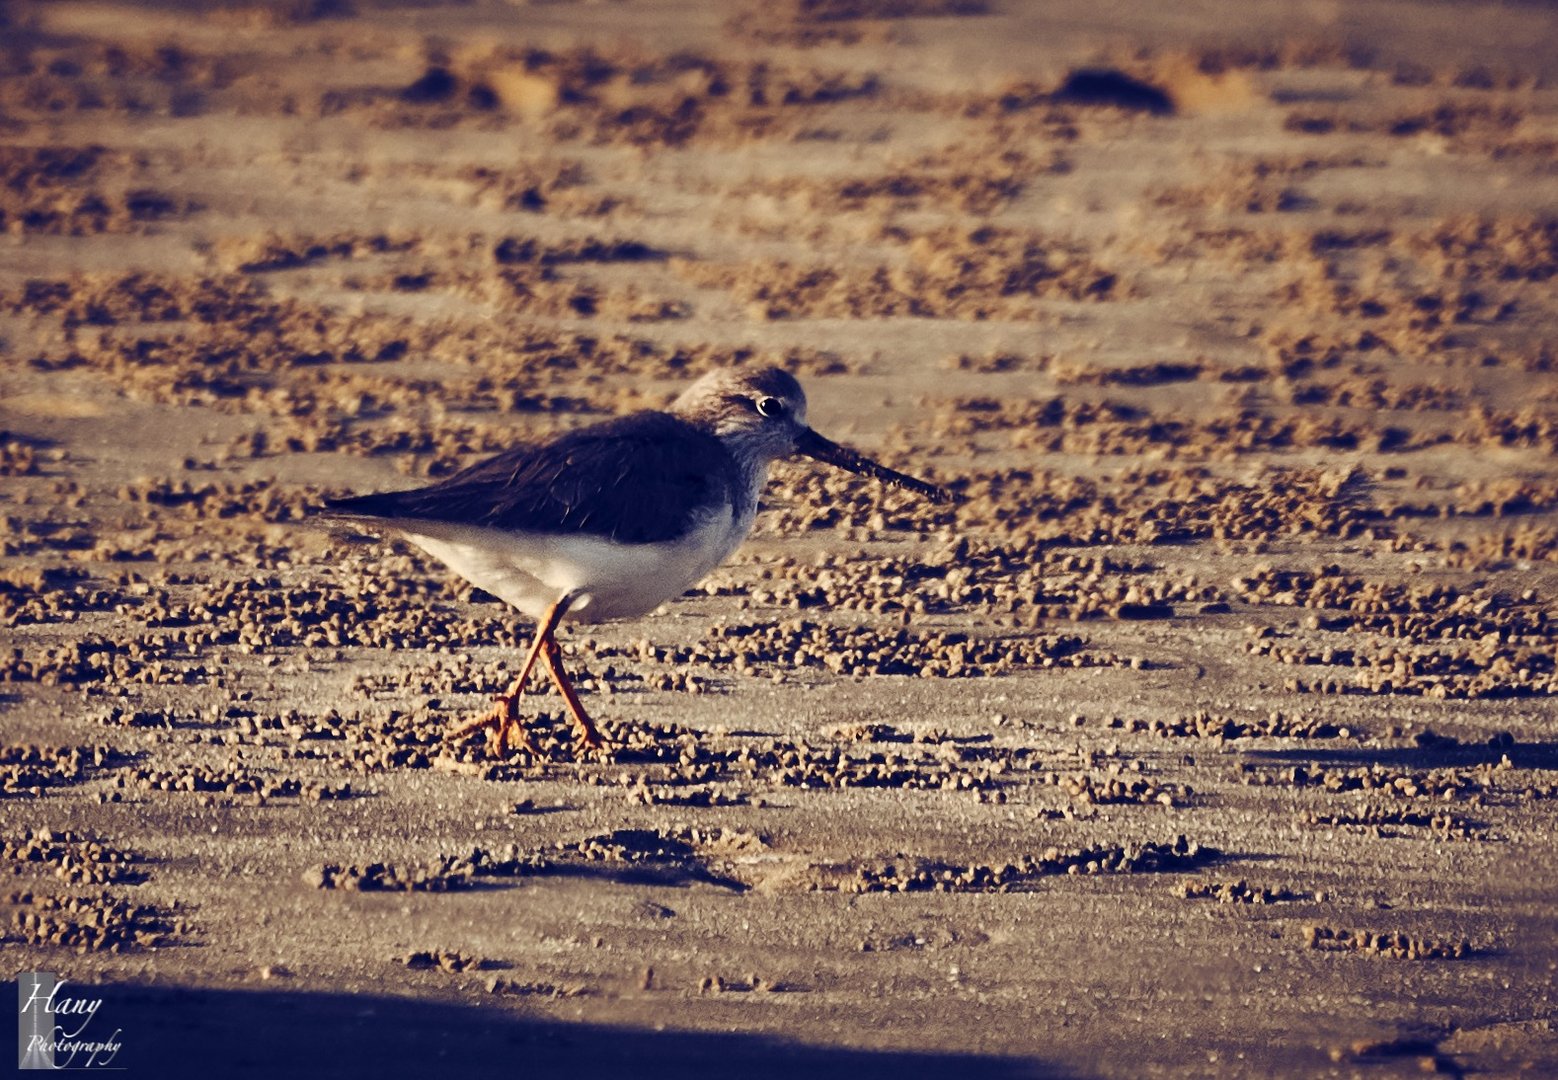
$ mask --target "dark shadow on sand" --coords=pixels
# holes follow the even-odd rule
[[[1558,770],[1558,743],[1467,744],[1447,740],[1441,743],[1422,746],[1391,748],[1331,748],[1309,747],[1274,750],[1249,750],[1242,753],[1246,758],[1277,763],[1306,763],[1364,766],[1376,765],[1422,769],[1445,768],[1464,768],[1498,763],[1507,756],[1514,769]]]
[[[749,886],[740,880],[721,875],[695,863],[666,862],[620,865],[609,865],[593,863],[560,863],[539,868],[525,875],[530,878],[553,877],[567,877],[598,880],[615,884],[678,887],[705,885],[739,893],[747,891]],[[503,878],[495,878],[494,882],[501,883]]]
[[[103,1039],[119,1028],[122,1048],[113,1064],[131,1075],[163,1078],[226,1077],[358,1078],[508,1076],[512,1077],[635,1078],[739,1077],[745,1080],[787,1077],[901,1080],[905,1076],[937,1076],[989,1080],[1064,1076],[1033,1059],[887,1051],[877,1052],[801,1044],[763,1035],[642,1030],[518,1015],[512,1006],[294,990],[156,988],[126,984],[89,985],[66,984],[75,996],[102,999],[87,1035]],[[14,978],[3,993],[16,1001]]]

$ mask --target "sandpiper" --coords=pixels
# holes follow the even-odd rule
[[[683,593],[726,559],[750,532],[770,463],[798,453],[944,502],[953,499],[944,489],[892,470],[819,435],[806,424],[807,401],[798,380],[780,368],[720,369],[698,379],[664,411],[644,411],[513,448],[427,487],[328,501],[326,511],[400,536],[434,556],[463,578],[535,619],[538,632],[515,681],[485,716],[451,734],[451,739],[493,727],[492,754],[503,757],[513,733],[531,753],[540,753],[519,721],[518,700],[538,658],[544,662],[587,748],[603,744],[562,665],[555,631],[562,620],[590,623],[638,616]]]

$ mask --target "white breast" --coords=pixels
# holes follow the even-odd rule
[[[723,507],[678,540],[664,543],[626,544],[584,534],[530,534],[427,521],[393,523],[405,537],[470,582],[538,620],[559,597],[574,590],[581,593],[565,617],[573,621],[592,622],[642,615],[681,594],[730,556],[750,530],[754,514],[749,511],[737,520]]]

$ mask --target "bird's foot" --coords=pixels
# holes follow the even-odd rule
[[[487,714],[461,727],[448,736],[452,742],[486,728],[494,729],[487,742],[489,756],[500,759],[507,757],[511,746],[517,744],[533,756],[540,756],[540,750],[521,721],[518,710],[519,693],[509,692],[498,696]]]
[[[600,732],[587,713],[572,683],[561,664],[561,650],[553,639],[543,651],[543,657],[555,684],[563,697],[576,730],[575,741],[576,748],[580,755],[604,749],[605,742]]]
[[[579,729],[576,734],[576,746],[580,752],[601,751],[605,745],[604,738],[592,722],[587,722],[577,725]]]

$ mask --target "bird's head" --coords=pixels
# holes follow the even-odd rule
[[[796,453],[797,443],[807,431],[805,394],[797,380],[779,367],[718,369],[705,375],[690,386],[671,406],[671,411],[699,425],[721,439],[738,455],[764,464]]]
[[[937,502],[953,500],[950,492],[880,465],[856,451],[826,439],[808,426],[806,395],[796,378],[778,367],[725,368],[708,373],[690,386],[671,406],[671,411],[719,436],[737,457],[764,466],[775,460],[801,454],[892,485],[913,490]]]

